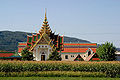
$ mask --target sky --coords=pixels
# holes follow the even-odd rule
[[[56,34],[60,34],[65,36],[74,37],[81,39],[87,40],[92,42],[93,43],[103,44],[104,43],[107,41],[113,43],[115,47],[120,47],[120,0],[0,0],[0,31],[8,30],[9,31],[18,31],[31,32],[33,33],[37,31],[38,32],[43,24],[45,12],[45,7],[47,10],[47,16],[49,25],[53,32],[56,32]]]

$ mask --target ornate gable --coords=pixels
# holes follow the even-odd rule
[[[39,37],[41,38],[37,40],[35,44],[31,47],[31,50],[33,50],[36,45],[39,44],[49,44],[50,42],[50,40],[47,34],[45,33],[43,33],[41,37]]]
[[[38,44],[48,44],[46,40],[45,40],[43,36],[40,41],[39,40]]]

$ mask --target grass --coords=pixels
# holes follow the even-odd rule
[[[92,77],[0,77],[0,80],[120,80],[120,78],[106,78]]]

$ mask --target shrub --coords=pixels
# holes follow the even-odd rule
[[[43,71],[41,72],[0,72],[0,77],[33,77],[31,76],[38,77],[106,77],[106,74],[101,72],[81,72],[67,71]]]

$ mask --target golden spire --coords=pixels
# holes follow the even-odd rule
[[[47,21],[46,12],[46,7],[45,10],[45,17],[44,21],[46,22]]]
[[[46,13],[46,8],[45,10],[45,17],[43,22],[44,24],[43,25],[44,27],[48,27],[50,25],[46,23],[48,23]]]
[[[46,11],[46,7],[45,9],[45,17],[42,25],[42,29],[40,29],[39,33],[42,34],[43,33],[50,34],[51,30],[48,23],[47,18]]]

